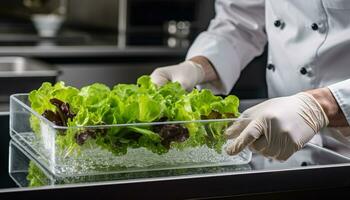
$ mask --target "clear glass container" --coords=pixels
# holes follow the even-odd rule
[[[111,181],[119,181],[137,179],[143,179],[168,177],[183,176],[189,176],[205,174],[227,173],[247,171],[252,170],[250,164],[235,165],[202,167],[181,169],[174,169],[132,172],[128,172],[122,173],[118,172],[103,174],[73,176],[55,176],[45,168],[20,145],[14,141],[10,141],[9,150],[9,174],[13,181],[20,187],[30,187],[49,186],[82,183],[93,183]]]
[[[227,139],[220,149],[216,148],[209,148],[206,144],[189,148],[189,145],[184,145],[187,141],[170,146],[169,150],[165,153],[159,154],[142,147],[128,148],[125,154],[117,155],[97,144],[96,140],[91,138],[81,145],[69,146],[65,146],[62,138],[67,134],[75,134],[83,132],[89,132],[102,133],[110,131],[122,129],[128,131],[139,129],[161,126],[174,126],[188,128],[194,128],[209,137],[213,131],[219,131],[223,133],[227,127],[236,122],[236,119],[223,119],[191,121],[179,121],[148,123],[118,124],[106,125],[73,127],[57,126],[32,109],[31,109],[27,94],[13,94],[10,99],[10,130],[11,138],[33,158],[42,168],[46,170],[52,175],[56,177],[89,176],[123,173],[135,173],[176,169],[184,169],[210,167],[240,165],[244,165],[250,162],[253,154],[247,149],[234,156],[227,155],[224,148],[233,141]]]

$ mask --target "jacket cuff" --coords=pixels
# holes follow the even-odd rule
[[[328,87],[332,93],[341,109],[343,112],[349,125],[350,125],[350,79],[347,80],[343,81],[342,81],[332,85],[328,86]]]
[[[196,56],[203,56],[209,59],[209,60],[213,65],[220,80],[201,84],[196,87],[199,89],[204,89],[204,88],[212,90],[216,94],[229,94],[234,85],[238,79],[240,74],[240,62],[236,52],[235,46],[232,43],[232,42],[225,38],[208,32],[205,32],[199,35],[189,50],[185,60],[190,59]]]

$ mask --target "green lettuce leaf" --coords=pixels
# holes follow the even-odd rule
[[[138,148],[143,147],[157,154],[165,153],[171,148],[178,148],[195,147],[205,145],[220,152],[225,141],[223,134],[229,122],[201,123],[192,121],[207,119],[216,119],[238,117],[239,99],[235,96],[231,95],[224,98],[214,95],[211,91],[204,89],[199,91],[195,89],[191,92],[186,92],[179,83],[168,83],[160,87],[156,86],[151,80],[149,76],[143,76],[138,79],[137,84],[117,84],[111,89],[106,85],[99,83],[92,84],[79,89],[67,86],[62,81],[55,84],[45,83],[37,90],[32,91],[29,95],[29,99],[32,108],[40,114],[48,110],[55,112],[58,108],[50,103],[51,99],[55,98],[69,105],[71,110],[74,114],[74,118],[67,120],[68,129],[63,133],[57,134],[56,143],[61,151],[56,152],[67,156],[93,143],[117,155],[122,155],[126,153],[128,148]],[[160,121],[187,121],[179,127],[172,127],[168,130],[182,130],[184,135],[174,135],[156,126],[138,126],[134,123],[147,123]],[[83,126],[105,125],[106,124],[135,124],[135,126],[127,126],[111,127],[103,129],[91,128],[83,128]],[[40,136],[40,122],[37,118],[32,116],[30,122],[34,131]],[[162,130],[163,132],[156,132]]]

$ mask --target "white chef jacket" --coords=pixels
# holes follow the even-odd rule
[[[187,59],[197,56],[204,56],[209,59],[217,71],[220,81],[200,85],[199,88],[208,88],[217,93],[228,94],[239,77],[241,70],[255,57],[263,53],[264,47],[268,41],[268,60],[266,74],[269,97],[274,97],[291,95],[304,90],[329,86],[350,125],[350,0],[216,0],[216,16],[211,22],[208,30],[199,35],[188,52]]]

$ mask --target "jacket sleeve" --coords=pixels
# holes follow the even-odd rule
[[[349,125],[350,125],[350,79],[349,79],[342,81],[329,86],[328,87],[331,91],[337,102],[344,114]]]
[[[211,89],[215,94],[228,94],[231,90],[238,79],[241,71],[253,58],[263,53],[264,47],[267,41],[265,30],[265,0],[216,0],[215,6],[216,16],[210,23],[208,30],[199,35],[189,50],[186,59],[192,58],[196,56],[203,56],[209,59],[213,65],[218,75],[220,80],[196,86],[200,89],[205,88]]]

